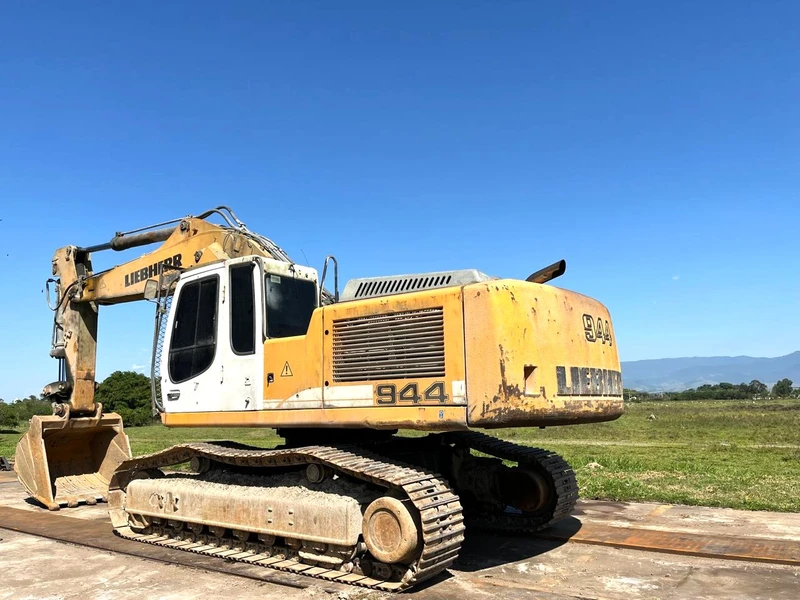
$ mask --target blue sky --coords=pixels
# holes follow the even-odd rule
[[[558,284],[600,299],[611,309],[622,360],[700,355],[782,355],[800,348],[798,198],[800,179],[800,69],[800,6],[795,2],[401,2],[139,3],[9,2],[0,3],[0,298],[0,398],[31,394],[56,377],[56,362],[48,357],[51,320],[42,292],[54,249],[67,244],[89,245],[107,240],[115,232],[229,203],[251,228],[273,238],[298,261],[320,267],[326,253],[338,255],[343,278],[473,267],[498,276],[521,277],[559,258],[567,258],[568,271]],[[139,304],[101,309],[98,376],[148,363],[153,307]],[[97,254],[95,267],[111,266],[125,257]]]

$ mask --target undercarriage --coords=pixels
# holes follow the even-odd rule
[[[477,432],[442,433],[420,437],[368,434],[356,445],[351,431],[346,445],[340,432],[315,433],[321,444],[309,445],[304,431],[286,434],[286,444],[271,451],[226,442],[185,444],[123,462],[112,479],[109,496],[111,520],[118,535],[135,540],[387,591],[403,591],[443,571],[457,558],[466,530],[534,532],[569,515],[579,495],[573,471],[557,454],[505,442]]]

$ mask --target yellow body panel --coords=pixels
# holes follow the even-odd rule
[[[496,280],[490,282],[344,302],[316,309],[306,335],[266,341],[264,348],[264,401],[262,410],[163,414],[162,421],[169,426],[354,427],[438,430],[572,424],[616,419],[622,412],[622,386],[616,342],[607,308],[591,298],[555,287],[514,280]],[[354,323],[365,330],[379,322],[382,346],[394,344],[389,352],[401,362],[414,336],[403,338],[407,324],[387,326],[383,317],[429,314],[441,315],[444,369],[438,376],[379,378],[373,374],[361,380],[343,380],[336,368],[334,341],[337,323]],[[368,370],[375,361],[369,353],[358,356],[359,350],[377,342],[359,340],[348,355]],[[405,362],[406,367],[414,370],[414,363]]]
[[[161,418],[164,425],[171,427],[203,427],[212,426],[235,427],[307,427],[330,428],[363,428],[368,425],[374,429],[453,430],[466,429],[466,407],[461,406],[439,407],[429,406],[417,407],[376,407],[368,409],[358,408],[273,410],[181,413],[162,413]]]
[[[580,294],[550,286],[511,280],[500,280],[465,287],[464,294],[467,369],[468,421],[471,427],[491,428],[495,427],[556,425],[610,420],[622,415],[623,406],[620,364],[609,313],[601,303]]]
[[[297,336],[267,340],[264,345],[264,400],[283,406],[290,407],[292,400],[297,400],[298,393],[308,390],[321,388],[323,355],[322,344],[324,309],[319,309],[314,312],[309,325],[308,332],[305,336]]]

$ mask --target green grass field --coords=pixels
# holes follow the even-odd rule
[[[629,405],[624,416],[615,422],[545,429],[503,429],[493,432],[497,437],[550,449],[562,454],[575,468],[583,497],[616,500],[643,500],[736,508],[800,512],[800,402],[789,400],[769,401],[654,402]],[[135,455],[151,452],[185,441],[234,439],[254,446],[271,447],[280,441],[272,429],[169,429],[158,425],[127,429]],[[11,457],[20,432],[2,432],[0,436],[0,455]]]

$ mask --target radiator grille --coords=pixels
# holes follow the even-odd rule
[[[445,372],[443,308],[436,308],[360,317],[333,321],[333,378],[335,382],[344,382],[433,377],[443,377]]]

